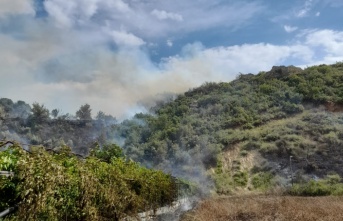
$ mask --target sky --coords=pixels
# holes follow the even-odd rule
[[[312,65],[329,64],[343,61],[343,0],[210,0],[36,0],[0,0],[0,96],[29,103],[37,102],[51,109],[58,108],[63,113],[75,113],[82,104],[90,104],[94,115],[100,110],[121,119],[127,118],[138,112],[145,112],[147,105],[171,93],[181,93],[207,82],[228,82],[234,79],[241,73],[257,73],[270,70],[274,65],[293,65],[305,68]]]

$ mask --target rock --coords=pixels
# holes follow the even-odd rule
[[[303,70],[301,68],[293,66],[273,66],[271,70],[268,72],[266,72],[266,76],[268,77],[277,78],[281,78],[288,77],[290,74],[299,73]]]

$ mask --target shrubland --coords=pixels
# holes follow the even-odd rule
[[[110,153],[104,159],[100,149],[94,151],[85,159],[80,159],[71,153],[67,146],[63,146],[59,152],[47,152],[41,147],[35,147],[29,152],[24,150],[18,144],[14,143],[0,153],[0,170],[6,170],[15,173],[9,177],[0,176],[0,212],[10,207],[17,207],[17,211],[5,220],[119,220],[126,217],[135,216],[140,212],[148,210],[154,210],[162,206],[170,204],[178,198],[178,188],[174,178],[160,171],[147,169],[132,161],[125,160],[119,152],[119,147],[113,146],[103,151],[113,150],[110,158]]]
[[[292,66],[286,67],[273,67],[271,71],[257,74],[240,75],[233,82],[207,83],[202,85],[176,97],[174,101],[161,104],[153,109],[154,115],[141,113],[136,115],[134,119],[125,121],[116,127],[115,131],[118,136],[126,138],[123,147],[128,155],[133,159],[145,164],[153,165],[158,168],[173,169],[178,174],[187,176],[192,173],[192,165],[203,166],[206,176],[210,176],[214,182],[213,186],[219,194],[231,194],[240,189],[251,191],[267,191],[276,187],[286,189],[291,186],[291,182],[300,183],[325,179],[326,175],[331,174],[343,175],[342,158],[343,137],[341,133],[343,126],[341,111],[343,111],[343,63],[337,63],[333,65],[322,65],[310,67],[304,70]]]
[[[135,177],[137,172],[150,173],[148,169],[142,169],[139,165],[162,170],[173,175],[198,184],[203,193],[236,194],[249,192],[268,193],[281,191],[286,194],[311,196],[324,195],[341,195],[343,170],[342,152],[343,148],[343,63],[339,62],[332,65],[321,65],[309,67],[303,70],[292,66],[273,67],[270,71],[256,74],[241,74],[231,82],[209,82],[178,95],[172,100],[157,103],[149,113],[138,113],[132,118],[118,123],[115,118],[100,111],[93,120],[90,106],[85,104],[73,115],[60,113],[59,109],[49,110],[41,104],[35,103],[31,106],[22,101],[14,102],[6,98],[0,99],[0,139],[9,139],[32,145],[42,145],[47,149],[57,151],[64,146],[70,146],[72,151],[85,156],[92,155],[84,161],[71,156],[71,163],[79,175],[73,178],[72,174],[56,155],[38,152],[37,156],[46,157],[44,167],[52,166],[51,170],[56,174],[67,172],[68,176],[62,179],[71,179],[69,189],[82,188],[81,179],[86,177],[106,186],[114,179],[120,179],[106,174],[105,170],[121,174],[121,164],[135,172],[129,176]],[[82,206],[89,206],[87,210],[99,214],[95,201],[103,206],[110,206],[123,201],[119,216],[127,211],[139,211],[152,197],[129,193],[126,199],[107,196],[107,187],[92,186],[99,188],[105,196],[83,190],[92,203]],[[116,182],[123,183],[124,192],[137,187],[128,178]],[[117,143],[123,149],[112,148],[108,141]],[[55,213],[54,206],[41,214]],[[79,194],[75,193],[76,199],[83,202]],[[50,203],[50,198],[46,196],[44,203]],[[142,185],[139,174],[135,179]],[[123,153],[130,160],[122,160]],[[58,188],[63,185],[55,181]],[[78,210],[75,214],[84,214]],[[61,205],[68,205],[65,200]]]

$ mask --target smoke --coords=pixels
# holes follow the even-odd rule
[[[154,122],[157,120],[162,124],[164,120],[157,117],[143,115],[138,115],[129,120],[126,120],[117,126],[113,138],[117,144],[121,145],[127,157],[141,163],[147,167],[161,170],[178,178],[191,183],[188,187],[181,185],[181,192],[185,195],[192,193],[201,198],[209,195],[214,188],[214,184],[209,174],[208,169],[214,165],[218,150],[215,145],[211,144],[208,135],[196,136],[187,136],[186,133],[187,128],[179,128],[175,136],[172,140],[161,140],[156,138],[161,131],[156,131]],[[189,146],[191,139],[192,147]]]
[[[166,92],[180,93],[207,80],[215,80],[211,75],[211,70],[197,61],[193,64],[179,64],[184,67],[174,68],[178,61],[173,61],[174,64],[165,63],[158,66],[153,63],[146,52],[139,48],[121,48],[114,51],[104,45],[106,41],[99,36],[90,36],[85,40],[77,42],[81,36],[89,33],[73,32],[60,36],[48,27],[45,32],[41,30],[42,37],[35,32],[28,34],[26,42],[0,35],[0,39],[4,42],[0,56],[2,60],[1,64],[6,69],[2,73],[3,81],[8,83],[2,88],[4,92],[3,96],[18,100],[22,99],[32,103],[36,101],[46,104],[50,109],[58,107],[65,112],[74,113],[81,104],[88,103],[96,110],[102,110],[121,119],[127,112],[138,107],[138,101],[150,102],[150,98],[154,99],[154,95]],[[57,34],[55,37],[43,36],[47,33]],[[14,85],[22,90],[14,90]],[[76,39],[66,41],[65,38]],[[103,42],[99,45],[99,39]]]
[[[133,1],[83,0],[75,2],[57,0],[11,1],[6,0],[0,3],[0,64],[2,68],[0,75],[3,83],[1,84],[2,96],[17,100],[24,100],[29,103],[37,102],[42,103],[50,109],[58,108],[67,113],[74,113],[83,103],[89,103],[95,112],[101,110],[120,119],[132,115],[133,110],[145,109],[138,103],[153,103],[155,94],[170,93],[181,93],[206,81],[229,80],[235,78],[231,74],[223,78],[222,73],[217,73],[211,64],[206,64],[205,60],[179,57],[167,58],[160,62],[152,61],[150,57],[151,53],[158,45],[158,38],[182,31],[192,31],[205,27],[212,27],[220,22],[226,26],[236,25],[250,18],[259,8],[257,4],[245,3],[219,7],[212,6],[211,14],[216,15],[223,7],[230,11],[238,13],[236,9],[244,11],[242,18],[233,24],[230,19],[224,19],[228,14],[213,16],[216,20],[200,19],[206,11],[207,3],[200,3],[201,9],[194,11],[185,11],[181,0],[172,4],[155,2],[156,4]],[[199,18],[196,23],[186,22],[174,18],[188,17],[192,15]],[[158,5],[169,8],[169,10],[157,10]],[[164,12],[166,17],[156,16],[156,12]],[[181,15],[175,11],[180,11]]]
[[[82,104],[89,103],[95,113],[101,110],[120,119],[130,116],[136,111],[144,111],[156,101],[155,94],[182,93],[207,81],[229,81],[234,79],[238,73],[255,73],[261,70],[268,70],[272,65],[289,64],[291,60],[294,65],[312,64],[321,61],[334,62],[343,59],[341,52],[342,45],[340,41],[342,33],[330,30],[308,30],[287,45],[277,45],[262,43],[227,46],[207,47],[201,43],[186,37],[195,32],[214,28],[234,30],[245,24],[260,13],[264,6],[257,2],[242,1],[238,3],[222,4],[198,0],[196,4],[183,1],[136,1],[82,0],[73,2],[58,0],[11,1],[5,0],[0,3],[0,44],[1,88],[2,96],[17,100],[24,100],[29,103],[37,102],[42,103],[50,109],[59,108],[65,113],[74,113]],[[161,42],[165,43],[169,39],[177,39],[180,46],[168,57],[158,56],[162,49]],[[315,49],[329,52],[324,56],[318,56]],[[152,60],[151,56],[156,53],[160,60]]]
[[[0,18],[5,16],[19,13],[20,14],[34,14],[34,11],[29,0],[2,0],[0,3]]]

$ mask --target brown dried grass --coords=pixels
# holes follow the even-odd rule
[[[236,196],[232,197],[225,197],[205,200],[198,205],[195,209],[183,215],[180,221],[288,221],[292,220],[301,221],[312,221],[316,220],[325,221],[339,221],[343,220],[343,197],[302,197],[280,196]]]

